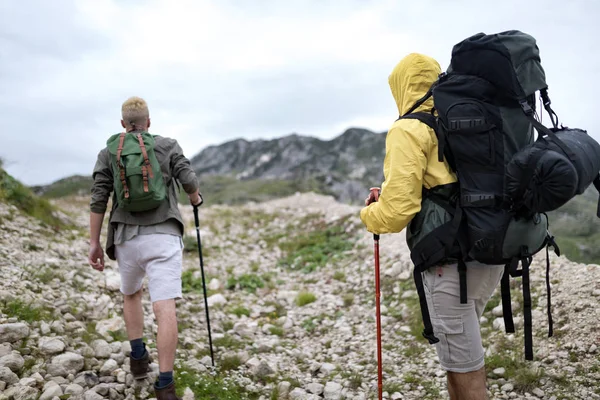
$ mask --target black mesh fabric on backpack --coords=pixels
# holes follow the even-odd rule
[[[458,179],[458,201],[451,213],[451,220],[417,241],[407,235],[415,270],[414,276],[420,300],[425,329],[423,334],[432,344],[437,342],[429,316],[420,272],[433,266],[457,259],[460,282],[460,303],[467,302],[466,277],[466,262],[473,260],[492,265],[506,265],[501,287],[506,332],[514,332],[510,299],[509,277],[522,276],[524,304],[525,359],[533,360],[531,304],[529,285],[529,268],[534,254],[551,245],[558,255],[560,251],[548,230],[547,209],[528,207],[539,194],[531,193],[529,172],[518,174],[514,171],[531,169],[544,160],[543,153],[549,147],[567,160],[567,167],[555,168],[551,174],[547,167],[542,173],[539,166],[536,178],[545,176],[554,188],[566,183],[559,200],[548,200],[558,204],[580,192],[594,180],[598,182],[599,160],[578,162],[585,154],[577,150],[573,140],[567,145],[559,139],[558,118],[550,106],[545,75],[535,39],[526,33],[514,30],[490,35],[480,33],[470,37],[454,46],[448,71],[442,74],[425,97],[418,101],[412,109],[400,118],[416,118],[434,128],[438,141],[440,162],[445,157]],[[539,91],[544,107],[551,117],[555,129],[548,129],[535,119],[535,96]],[[435,107],[430,115],[412,112],[432,95]],[[549,336],[553,335],[550,309],[549,259],[547,269]],[[569,180],[579,173],[584,176],[581,184]],[[538,131],[538,141],[535,141],[534,128]],[[541,141],[550,145],[535,147]],[[507,174],[510,164],[514,173]],[[535,149],[541,154],[531,156]]]

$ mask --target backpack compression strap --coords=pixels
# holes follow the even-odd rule
[[[143,186],[144,192],[148,192],[149,190],[148,175],[150,175],[150,178],[153,178],[153,174],[151,166],[143,139],[139,132],[137,136],[142,153],[144,159],[145,165],[141,167],[143,178]]]
[[[121,154],[123,149],[124,141],[126,133],[122,132],[120,135],[120,138],[116,156],[118,162],[116,162],[120,172],[120,179],[124,189],[124,196],[127,200],[129,197],[129,190],[126,181],[125,176],[126,176],[124,167],[121,161]]]

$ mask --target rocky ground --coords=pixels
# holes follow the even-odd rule
[[[176,380],[185,399],[376,399],[376,338],[372,236],[364,231],[358,216],[359,208],[336,203],[332,198],[307,194],[241,207],[207,206],[200,213],[216,368],[211,367],[202,290],[191,208],[182,206],[187,225],[185,244],[184,300],[178,301],[179,343]],[[104,274],[87,266],[87,215],[86,198],[55,201],[73,223],[73,228],[56,232],[19,213],[15,207],[0,205],[0,399],[151,399],[151,379],[135,383],[129,373],[128,343],[124,328],[116,262],[110,262]],[[544,284],[545,254],[538,255],[533,264],[534,334],[535,361],[524,362],[519,279],[513,282],[517,333],[510,336],[504,332],[498,293],[491,300],[482,319],[490,395],[494,399],[600,399],[599,324],[600,266],[576,264],[552,255],[552,293],[555,336],[547,338],[546,293]],[[412,282],[410,258],[402,234],[381,237],[384,390],[386,399],[447,399],[445,374],[439,367],[434,349],[420,335],[421,323],[416,293]],[[157,359],[155,341],[156,328],[148,296],[145,292],[146,340],[153,359]]]

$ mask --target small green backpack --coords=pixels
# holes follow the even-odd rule
[[[114,181],[114,189],[119,208],[129,212],[145,211],[157,208],[167,197],[167,188],[163,178],[160,166],[154,151],[155,143],[155,137],[146,131],[139,133],[123,133],[112,135],[107,141],[107,145],[110,155]]]

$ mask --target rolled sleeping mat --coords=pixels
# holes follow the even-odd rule
[[[562,206],[576,195],[583,193],[598,176],[600,171],[600,144],[590,136],[584,130],[564,128],[555,132],[557,137],[570,154],[566,155],[561,147],[550,137],[545,137],[516,153],[507,165],[506,188],[506,194],[518,207],[524,207],[533,212],[546,212],[554,210]]]

